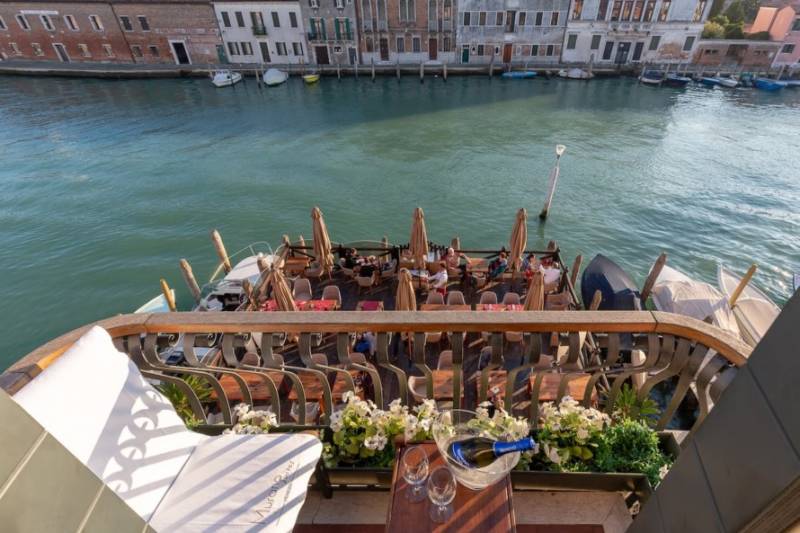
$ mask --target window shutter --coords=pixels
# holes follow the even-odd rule
[[[352,37],[351,38],[350,19],[346,17],[345,22],[346,39],[350,40]]]
[[[310,24],[309,23],[310,31],[310,36],[312,40],[316,40],[316,27],[315,22],[313,17],[312,16],[309,20]]]
[[[326,28],[325,19],[321,18],[319,19],[320,23],[322,39],[325,40],[327,39]]]
[[[338,19],[334,19],[335,25],[335,31],[336,39],[339,40],[341,39],[340,32],[340,20]]]

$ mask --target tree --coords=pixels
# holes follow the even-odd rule
[[[731,22],[735,23],[744,22],[745,16],[745,11],[741,0],[734,0],[729,6],[725,13],[724,13]]]
[[[728,24],[724,27],[726,39],[743,39],[744,37],[743,26],[742,22]]]
[[[725,27],[717,22],[710,21],[705,23],[704,28],[702,34],[702,38],[707,39],[721,39],[725,37]]]
[[[759,8],[760,0],[741,0],[744,13],[744,21],[748,22],[752,22],[755,18],[757,14]]]
[[[710,21],[715,23],[724,27],[730,23],[729,19],[724,15],[720,14],[713,17],[709,19]]]

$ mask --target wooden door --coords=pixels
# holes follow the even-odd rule
[[[429,60],[436,60],[438,51],[438,42],[436,38],[430,38],[428,46],[429,56]]]
[[[326,46],[315,46],[315,52],[318,65],[329,65],[328,47]]]
[[[512,54],[512,49],[513,45],[510,43],[504,45],[503,54],[503,63],[509,63],[511,62]]]
[[[380,50],[380,57],[381,61],[388,61],[389,59],[388,38],[380,38],[379,46]]]

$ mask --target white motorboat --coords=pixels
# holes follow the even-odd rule
[[[739,84],[739,82],[733,78],[717,77],[718,83],[720,85],[727,88],[736,88]]]
[[[242,80],[242,74],[228,70],[218,70],[211,73],[212,83],[218,88],[230,86],[234,85]]]
[[[163,294],[159,294],[135,310],[134,313],[156,313],[169,312],[170,310],[166,299]],[[175,293],[174,289],[171,289],[172,298],[175,299]]]
[[[693,280],[684,274],[666,265],[662,269],[652,291],[652,298],[657,310],[679,314],[710,323],[740,338],[741,334],[735,317],[728,304],[727,298],[718,290],[710,284]]]
[[[558,75],[560,77],[569,79],[588,80],[593,78],[594,76],[592,73],[579,68],[571,68],[569,69],[565,69],[559,70]]]
[[[276,86],[286,82],[289,76],[290,75],[286,72],[278,69],[270,68],[263,73],[263,79],[264,83],[268,86]]]
[[[752,346],[756,346],[772,324],[780,312],[780,308],[765,294],[752,284],[747,284],[733,305],[732,312],[739,326],[743,340]],[[729,302],[731,296],[741,282],[741,278],[719,264],[717,275],[719,287]]]

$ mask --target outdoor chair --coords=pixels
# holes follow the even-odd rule
[[[464,296],[462,292],[457,290],[453,290],[448,292],[447,297],[447,305],[465,305],[466,303]]]
[[[505,305],[520,305],[520,297],[518,293],[512,292],[507,292],[504,296],[502,303]]]
[[[497,304],[498,302],[496,293],[490,291],[486,291],[481,294],[480,303],[482,305],[490,305]]]
[[[310,278],[317,278],[317,279],[321,278],[324,273],[324,269],[322,265],[317,262],[313,262],[310,266],[305,269],[304,273],[305,277]]]
[[[375,284],[376,280],[374,272],[373,275],[365,277],[360,276],[356,275],[355,279],[358,285],[359,291],[365,290],[369,291]]]
[[[333,300],[337,301],[337,309],[341,308],[342,304],[342,299],[340,290],[338,286],[334,285],[328,285],[323,289],[322,296],[322,300]]]
[[[15,395],[13,400],[109,488],[154,531],[193,531],[211,529],[243,530],[268,528],[272,531],[291,531],[304,501],[308,483],[321,454],[322,445],[316,437],[305,434],[241,435],[234,434],[211,437],[188,430],[168,399],[146,380],[175,380],[155,373],[142,374],[127,355],[118,351],[108,333],[100,327],[93,327],[69,349]]]
[[[426,300],[426,304],[435,304],[444,305],[444,299],[441,293],[433,291],[435,292],[428,292]]]
[[[437,370],[453,370],[453,354],[452,350],[445,350],[440,353],[437,364]]]
[[[310,282],[307,278],[298,278],[294,283],[292,295],[295,301],[308,301],[313,299],[313,295]]]

